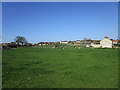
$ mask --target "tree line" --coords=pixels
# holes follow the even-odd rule
[[[21,36],[16,36],[14,40],[14,42],[8,43],[6,44],[8,45],[2,45],[2,49],[8,49],[12,48],[25,47],[29,47],[33,45],[30,43],[28,43],[27,39],[25,37]]]

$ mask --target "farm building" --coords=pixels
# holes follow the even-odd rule
[[[90,47],[92,42],[94,41],[90,40],[83,40],[82,43],[84,45],[87,47]]]
[[[112,48],[113,43],[112,42],[112,41],[107,38],[109,37],[105,37],[104,39],[100,41],[100,44],[102,48]]]
[[[100,42],[100,40],[93,40],[93,42],[91,44],[92,47],[96,48],[100,48],[101,47]]]
[[[60,44],[68,44],[68,41],[60,41]]]
[[[118,40],[112,40],[113,45],[114,44],[118,44]]]
[[[40,42],[37,44],[41,46],[42,45],[48,45],[48,42]]]

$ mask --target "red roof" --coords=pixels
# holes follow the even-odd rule
[[[6,45],[8,44],[2,43],[0,43],[0,45]]]
[[[112,42],[118,42],[118,40],[112,40]]]

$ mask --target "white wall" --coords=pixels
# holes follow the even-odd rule
[[[113,42],[113,44],[117,44],[117,42]]]
[[[60,41],[61,44],[68,44],[68,42],[62,42]]]
[[[104,48],[112,48],[112,41],[106,38],[104,38],[104,39],[100,41],[100,45]]]
[[[101,46],[102,45],[98,44],[91,43],[91,46],[95,48],[100,48]]]

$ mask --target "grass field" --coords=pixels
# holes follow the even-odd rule
[[[3,70],[2,77],[3,83],[3,88],[117,88],[118,86],[118,50],[116,49],[103,49],[83,48],[79,49],[71,48],[64,48],[66,49],[58,48],[48,48],[28,47],[24,47],[20,48],[7,50],[3,50],[2,55],[3,55],[2,60]]]

